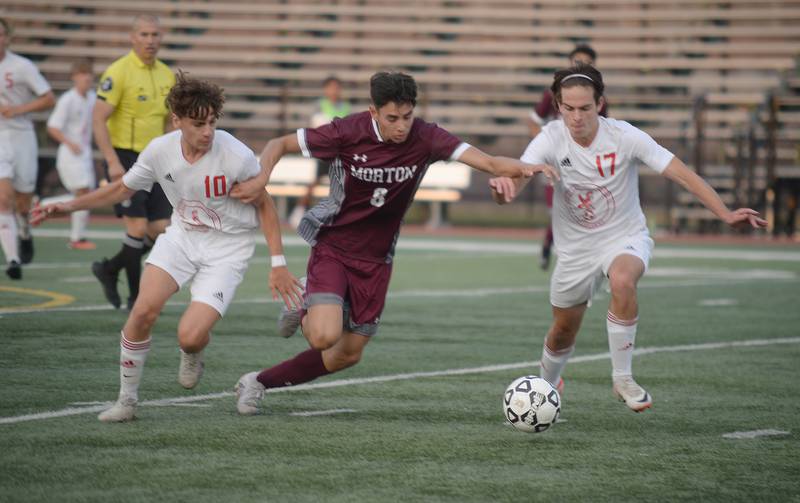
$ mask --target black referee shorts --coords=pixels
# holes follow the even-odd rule
[[[155,183],[150,192],[142,190],[136,192],[130,199],[114,205],[115,214],[118,218],[124,216],[134,218],[147,218],[148,221],[167,219],[171,218],[172,208],[160,185],[161,184]],[[123,167],[126,172],[133,166],[137,159],[139,153],[132,150],[115,148],[117,154]],[[110,179],[108,171],[108,166],[106,163],[105,168],[106,179]]]

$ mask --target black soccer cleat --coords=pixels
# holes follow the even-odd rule
[[[22,277],[22,269],[19,262],[15,261],[11,261],[6,269],[6,273],[9,278],[13,280],[20,280]]]
[[[27,264],[31,262],[34,256],[33,238],[29,238],[27,239],[19,239],[19,249],[20,259],[22,264]]]
[[[114,274],[108,271],[108,260],[104,258],[102,261],[92,263],[91,269],[94,275],[101,284],[105,298],[110,302],[115,309],[119,309],[121,305],[121,299],[117,289],[117,283],[118,279],[117,274]]]

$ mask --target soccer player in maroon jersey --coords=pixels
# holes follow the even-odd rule
[[[300,128],[297,133],[271,140],[261,154],[262,174],[232,189],[231,195],[248,202],[262,194],[273,167],[285,153],[298,153],[330,162],[330,195],[305,214],[297,231],[313,248],[308,263],[304,306],[293,311],[284,310],[279,320],[279,332],[285,337],[291,336],[299,326],[312,348],[271,368],[243,375],[237,385],[237,407],[240,414],[256,414],[265,389],[299,384],[350,367],[359,361],[365,346],[377,331],[390,279],[394,249],[402,220],[429,165],[440,160],[456,160],[488,173],[527,177],[542,172],[549,177],[557,176],[552,167],[545,165],[530,165],[511,158],[489,156],[436,125],[413,117],[418,89],[413,78],[402,73],[380,72],[372,76],[370,83],[371,104],[369,110],[351,115],[315,129]]]

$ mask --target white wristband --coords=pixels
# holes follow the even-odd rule
[[[271,267],[280,267],[285,266],[288,264],[284,255],[273,255],[275,256],[271,256]]]

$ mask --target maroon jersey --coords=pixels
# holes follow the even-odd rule
[[[558,110],[555,105],[552,92],[546,88],[539,102],[530,113],[530,118],[541,127],[547,123],[558,118],[559,114]],[[599,115],[607,118],[608,108],[607,104],[605,100],[599,111]]]
[[[330,195],[306,213],[298,228],[298,234],[313,246],[322,242],[352,257],[372,261],[391,262],[396,241],[403,218],[429,165],[440,160],[456,160],[470,146],[445,130],[418,118],[414,120],[407,140],[400,144],[383,142],[377,124],[368,112],[361,112],[332,122],[315,129],[298,129],[297,136],[303,155],[320,159],[330,162]]]

